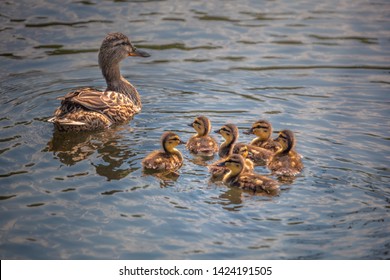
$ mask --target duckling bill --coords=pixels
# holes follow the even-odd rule
[[[99,52],[99,66],[106,81],[107,87],[105,91],[101,91],[91,88],[83,88],[72,91],[60,98],[62,104],[54,111],[54,116],[47,121],[54,123],[56,128],[61,131],[79,131],[105,129],[114,124],[124,123],[132,119],[134,115],[141,111],[142,105],[140,96],[136,88],[121,75],[119,65],[121,61],[130,56],[146,57],[151,56],[146,52],[135,48],[127,37],[121,33],[109,33],[102,42]]]

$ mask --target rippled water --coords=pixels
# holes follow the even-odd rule
[[[0,1],[0,210],[0,258],[5,259],[355,259],[388,259],[390,248],[390,147],[389,75],[390,69],[390,5],[387,0],[297,1],[204,1],[30,1]],[[211,183],[205,164],[184,151],[185,163],[178,178],[166,181],[142,174],[140,162],[148,152],[158,148],[160,135],[167,130],[175,131],[186,140],[194,133],[186,124],[199,114],[208,115],[215,129],[228,122],[236,122],[241,132],[257,119],[265,118],[271,121],[276,131],[287,127],[297,133],[297,151],[304,156],[305,171],[293,182],[283,184],[281,194],[276,197],[254,196]],[[97,64],[97,51],[105,33],[119,31],[129,35],[136,46],[152,53],[150,58],[128,59],[122,63],[122,73],[140,90],[144,107],[131,123],[102,132],[63,135],[55,133],[51,124],[46,122],[60,102],[56,98],[77,87],[92,86],[103,89],[105,85]],[[251,137],[241,134],[241,141],[250,141]],[[264,168],[256,167],[257,172],[268,172]]]

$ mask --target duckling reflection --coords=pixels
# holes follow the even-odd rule
[[[120,132],[128,129],[122,127],[113,128],[108,131],[94,132],[95,133],[87,132],[70,132],[66,133],[58,131],[54,131],[52,138],[43,150],[45,152],[52,152],[55,157],[62,163],[68,166],[72,166],[80,162],[88,159],[95,155],[91,161],[91,165],[95,167],[96,173],[101,176],[105,177],[109,180],[118,180],[123,178],[137,169],[133,165],[131,160],[135,155],[129,146],[122,144],[122,137]]]
[[[193,136],[187,141],[186,148],[192,153],[196,155],[208,157],[212,157],[218,150],[218,146],[217,142],[213,137],[209,135],[211,128],[211,124],[208,118],[204,116],[198,116],[189,126],[193,127],[197,133]]]
[[[268,165],[268,167],[276,176],[283,177],[289,177],[298,175],[303,169],[303,164],[300,156],[295,150],[295,137],[293,132],[289,130],[283,130],[275,140],[281,147],[275,154],[272,159]]]

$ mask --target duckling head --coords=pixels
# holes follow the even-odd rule
[[[174,152],[176,151],[175,147],[180,144],[185,144],[185,142],[180,139],[178,135],[172,132],[166,132],[162,135],[161,139],[161,143],[163,148],[165,152],[170,153]]]
[[[258,120],[260,121],[256,121],[249,130],[245,131],[244,134],[252,134],[256,135],[259,139],[264,141],[269,139],[271,136],[272,132],[272,128],[271,123],[265,120]]]
[[[239,154],[245,159],[246,159],[249,153],[248,146],[246,144],[242,143],[238,143],[234,145],[232,152],[234,154]]]
[[[241,155],[237,154],[232,154],[223,162],[218,164],[218,166],[224,166],[230,170],[231,175],[233,175],[241,173],[243,169],[245,164],[245,160],[244,159]]]
[[[295,137],[293,132],[289,130],[282,130],[284,131],[280,131],[278,137],[274,140],[279,143],[281,147],[277,153],[287,153],[294,148],[295,144]]]
[[[223,135],[222,136],[228,144],[229,143],[235,143],[238,138],[239,134],[238,130],[236,125],[232,124],[226,124],[219,129],[213,132]]]
[[[136,49],[131,43],[127,36],[121,33],[118,32],[114,33],[110,33],[106,36],[101,45],[99,53],[99,66],[103,71],[107,66],[119,64],[119,62],[129,56],[134,56],[147,57],[151,56],[147,52]]]
[[[198,116],[191,124],[187,124],[192,127],[196,130],[197,134],[197,136],[205,136],[210,132],[211,128],[211,124],[208,118],[204,116]]]

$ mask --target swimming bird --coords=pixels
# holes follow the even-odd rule
[[[108,127],[114,124],[127,122],[132,119],[133,115],[140,112],[142,106],[140,96],[136,88],[121,75],[119,65],[121,61],[130,56],[146,57],[150,56],[147,52],[136,49],[125,35],[121,33],[109,33],[102,42],[99,52],[98,59],[101,70],[107,84],[106,91],[101,91],[91,88],[81,88],[70,92],[60,98],[62,104],[54,111],[54,116],[47,121],[54,123],[56,128],[61,131],[79,131],[103,129]]]
[[[236,125],[230,123],[223,126],[219,129],[214,131],[216,133],[221,134],[225,141],[221,144],[221,145],[219,149],[218,154],[220,158],[224,158],[228,156],[232,153],[234,145],[239,137],[239,133]]]
[[[212,176],[213,177],[211,177],[213,181],[218,181],[223,179],[224,175],[228,173],[229,169],[228,168],[224,166],[220,166],[221,163],[225,161],[225,158],[219,160],[208,166],[208,169]],[[254,168],[254,164],[253,161],[248,158],[247,159],[248,153],[248,149],[246,145],[241,143],[237,143],[239,144],[236,144],[234,149],[237,151],[234,153],[241,155],[244,159],[245,161],[244,172],[253,172]]]
[[[230,171],[224,176],[223,181],[225,185],[232,187],[237,187],[244,190],[248,190],[257,193],[277,194],[279,190],[279,186],[277,181],[262,175],[254,173],[250,173],[244,172],[245,160],[241,155],[233,154],[223,161],[225,162],[220,163],[220,166],[226,166]]]
[[[182,166],[183,162],[183,157],[180,151],[175,148],[180,144],[186,144],[179,137],[178,135],[172,132],[164,132],[161,138],[161,145],[163,149],[154,151],[149,154],[143,159],[142,164],[145,170],[156,172],[173,172],[177,170]]]
[[[237,146],[236,142],[238,141],[239,133],[236,125],[230,123],[223,126],[218,130],[214,132],[221,134],[225,140],[221,145],[219,149],[219,155],[222,159],[226,157],[233,153],[237,154],[239,153],[240,145]],[[258,147],[251,145],[246,145],[248,152],[248,158],[253,161],[255,165],[266,165],[274,153],[270,151],[263,148]]]
[[[280,145],[271,138],[273,129],[272,130],[272,126],[270,122],[266,120],[258,120],[252,124],[252,127],[248,130],[242,133],[249,135],[252,134],[256,135],[256,138],[252,140],[250,144],[253,146],[261,147],[262,148],[275,152],[280,148]]]
[[[289,130],[282,130],[279,134],[275,140],[281,147],[274,155],[270,162],[269,161],[268,167],[275,175],[280,176],[294,176],[299,174],[302,170],[304,166],[303,165],[301,157],[295,150],[295,137],[293,132]]]
[[[197,133],[190,138],[187,142],[186,147],[190,152],[197,155],[208,156],[213,156],[218,150],[218,145],[214,137],[210,136],[209,133],[211,129],[211,125],[210,120],[206,117],[201,115],[195,118],[193,122],[188,125],[194,128]]]

